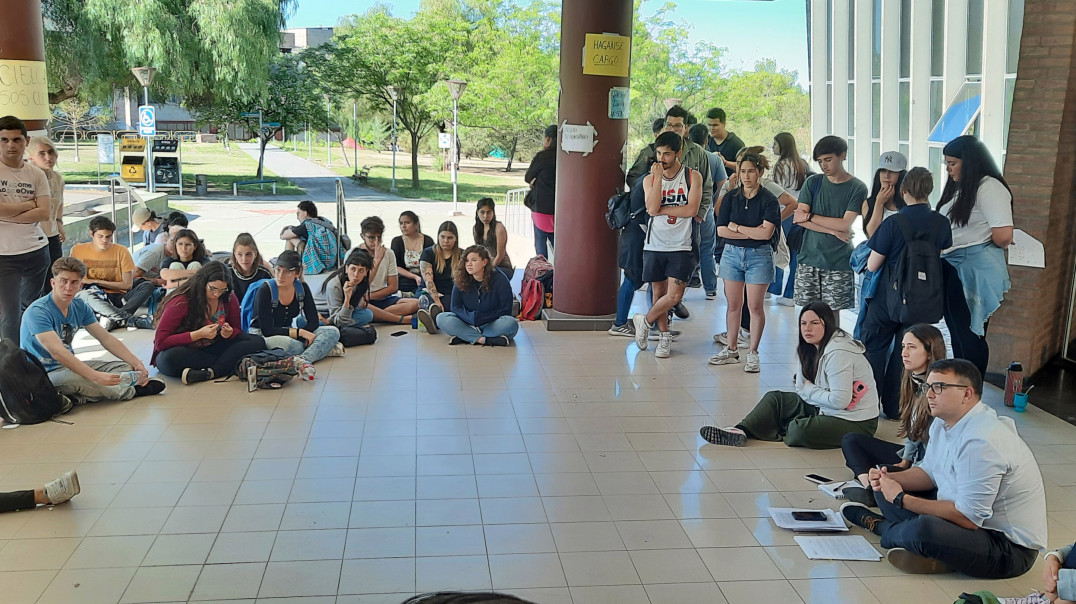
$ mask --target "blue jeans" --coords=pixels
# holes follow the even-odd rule
[[[635,292],[642,285],[634,283],[624,274],[617,296],[617,309],[615,323],[616,326],[620,326],[626,323]]]
[[[788,298],[793,298],[794,290],[795,275],[797,263],[797,252],[790,249],[790,258],[788,268],[788,274],[787,283],[782,287],[785,270],[775,267],[775,279],[771,284],[767,291],[774,296],[782,296]],[[787,240],[787,235],[793,224],[793,220],[791,216],[782,221],[782,228]]]
[[[339,340],[341,332],[334,326],[321,326],[313,330],[315,337],[313,341],[309,346],[305,346],[305,340],[296,339],[283,335],[265,337],[266,348],[279,348],[292,355],[298,356],[310,363],[314,363],[326,357],[333,349]]]
[[[435,320],[438,328],[451,336],[457,337],[469,343],[473,344],[483,337],[490,338],[490,337],[507,336],[510,340],[517,334],[519,327],[518,321],[514,317],[508,316],[503,316],[480,326],[473,326],[458,317],[454,312],[443,312],[438,314]]]
[[[536,225],[532,225],[534,230],[534,242],[536,255],[540,255],[549,259],[549,247],[554,245],[554,233],[548,233],[540,229]]]
[[[705,293],[716,292],[717,286],[717,266],[714,259],[716,244],[716,223],[713,211],[707,212],[706,217],[700,225],[700,273]]]
[[[368,308],[355,308],[352,313],[352,318],[354,322],[353,327],[360,327],[372,323],[374,319],[373,311]]]

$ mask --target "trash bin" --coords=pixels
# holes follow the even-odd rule
[[[206,196],[208,192],[208,180],[207,175],[201,174],[196,174],[195,177],[196,190],[195,193],[198,196]]]

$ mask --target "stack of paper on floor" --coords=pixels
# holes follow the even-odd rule
[[[882,556],[862,535],[852,535],[850,536],[797,536],[793,538],[801,548],[807,558],[814,560],[822,559],[868,561],[879,562]]]
[[[778,527],[797,531],[820,532],[847,531],[849,530],[842,516],[827,508],[819,509],[775,508],[770,508],[769,512],[774,522]],[[822,512],[827,519],[820,521],[801,521],[793,518],[793,512]]]

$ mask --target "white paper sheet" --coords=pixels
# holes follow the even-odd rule
[[[832,560],[879,561],[882,556],[861,534],[851,536],[795,536],[794,539],[808,558],[814,560]]]
[[[769,512],[774,522],[778,527],[798,531],[812,532],[829,531],[849,531],[843,517],[837,515],[833,510],[828,508],[818,509],[784,508],[770,508]],[[799,521],[794,519],[791,513],[799,511],[812,512],[822,512],[827,518],[823,521]]]
[[[1039,241],[1021,229],[1015,229],[1013,242],[1008,249],[1008,265],[1025,266],[1037,268],[1045,268],[1045,256],[1044,245]]]

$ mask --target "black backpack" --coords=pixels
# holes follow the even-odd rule
[[[375,343],[377,339],[377,331],[372,325],[354,326],[344,327],[339,329],[340,333],[340,342],[347,348],[364,345],[369,345]]]
[[[60,413],[64,405],[63,397],[52,384],[42,363],[34,356],[18,347],[9,338],[0,342],[0,415],[7,424],[36,424],[48,421]]]
[[[607,211],[605,217],[608,225],[610,229],[618,231],[629,225],[638,213],[633,214],[630,209],[631,201],[631,192],[622,192],[619,188],[616,194],[610,198],[607,203]]]
[[[891,218],[898,227],[905,241],[905,247],[895,264],[891,265],[891,286],[894,290],[890,306],[891,316],[905,326],[921,323],[932,324],[942,320],[944,308],[944,287],[941,255],[936,243],[942,221],[937,219],[927,231],[916,233],[906,216],[898,213]]]

